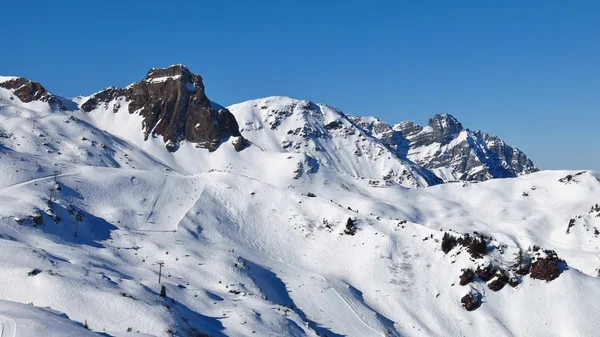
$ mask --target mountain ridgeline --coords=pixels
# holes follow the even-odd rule
[[[161,138],[169,152],[176,152],[183,142],[193,143],[195,147],[215,151],[228,139],[238,153],[252,144],[274,151],[300,153],[307,155],[298,172],[313,172],[317,164],[331,167],[338,171],[360,177],[381,180],[375,184],[395,182],[412,187],[427,186],[453,180],[481,181],[494,178],[514,177],[539,170],[523,152],[507,144],[499,138],[480,131],[470,131],[450,114],[434,115],[424,127],[409,121],[391,125],[373,117],[351,117],[332,107],[284,97],[272,97],[240,103],[226,109],[208,99],[201,76],[193,73],[183,65],[173,65],[168,68],[151,68],[143,79],[124,88],[110,87],[88,96],[81,96],[71,100],[54,95],[38,83],[21,77],[3,78],[0,87],[8,90],[23,103],[40,102],[47,103],[50,110],[79,111],[92,115],[109,110],[116,114],[140,115],[144,142],[151,138]],[[282,124],[290,127],[282,131]],[[296,122],[286,122],[289,118]]]
[[[449,114],[437,114],[430,118],[427,126],[421,126],[409,121],[399,123],[394,125],[390,125],[374,117],[350,117],[357,125],[392,148],[398,155],[412,161],[417,164],[431,170],[442,179],[446,181],[456,180],[481,181],[494,178],[509,178],[538,171],[537,167],[522,151],[507,144],[498,137],[478,130],[474,131],[467,129],[453,116]]]

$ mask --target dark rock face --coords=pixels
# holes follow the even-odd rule
[[[63,110],[66,110],[66,108],[60,99],[49,92],[38,82],[28,80],[28,79],[20,77],[0,83],[0,87],[10,90],[24,103],[28,103],[34,101],[48,102],[51,107]]]
[[[480,297],[476,294],[468,293],[461,299],[461,303],[464,308],[468,311],[472,311],[477,309],[481,305],[481,301]]]
[[[201,76],[191,73],[184,65],[175,65],[167,68],[151,69],[143,80],[135,83],[124,89],[111,87],[93,95],[90,99],[81,105],[82,110],[89,112],[96,108],[99,103],[107,103],[119,97],[124,97],[129,104],[129,113],[136,113],[143,117],[144,138],[161,136],[165,142],[168,150],[173,152],[177,150],[181,141],[185,140],[195,143],[197,147],[208,149],[212,151],[216,150],[223,140],[232,137],[241,137],[236,119],[227,109],[214,105],[205,94],[205,89]],[[240,139],[235,146],[236,150],[240,151],[250,145],[245,139]],[[115,106],[115,112],[119,108]]]
[[[496,268],[490,264],[482,268],[478,267],[475,272],[480,279],[485,282],[486,282],[493,278],[496,272]]]
[[[564,263],[564,261],[558,258],[555,252],[550,252],[548,256],[544,258],[539,259],[532,263],[531,267],[530,276],[534,279],[544,280],[549,282],[559,277],[561,272],[560,265]]]
[[[534,172],[538,170],[523,152],[508,145],[499,138],[480,131],[468,131],[454,116],[447,114],[438,114],[431,118],[426,127],[422,127],[410,121],[402,122],[392,126],[375,118],[351,117],[355,124],[371,135],[381,140],[391,148],[397,151],[398,155],[414,162],[428,169],[448,169],[459,180],[472,180],[481,181],[493,178],[515,177],[519,175]]]
[[[509,277],[504,274],[500,274],[502,275],[499,275],[490,282],[488,284],[488,288],[493,291],[498,291],[502,289],[509,281]]]
[[[80,106],[83,111],[88,112],[92,110],[97,108],[100,103],[107,103],[120,97],[124,96],[125,90],[120,88],[114,87],[110,87],[92,95],[86,102],[85,102]],[[115,105],[115,110],[112,111],[116,113],[118,110],[119,105]]]
[[[428,125],[432,130],[432,134],[430,138],[433,142],[437,142],[443,145],[447,144],[459,133],[464,130],[462,125],[456,118],[451,115],[447,114],[437,114],[428,120]]]
[[[475,273],[470,269],[464,269],[462,274],[460,276],[460,283],[458,283],[462,286],[464,286],[474,281],[475,277]]]
[[[512,288],[517,287],[520,283],[520,279],[515,276],[511,276],[510,278],[509,276],[508,283]]]
[[[108,107],[110,102],[115,102],[112,106],[113,112],[118,113],[122,103],[128,102],[129,113],[142,115],[143,120],[144,139],[162,136],[169,151],[175,152],[183,140],[195,143],[197,147],[204,148],[214,151],[218,148],[222,141],[230,137],[239,137],[234,146],[238,152],[251,145],[241,136],[236,118],[228,110],[211,102],[205,94],[201,76],[191,73],[184,65],[175,65],[165,68],[151,69],[144,79],[125,88],[110,87],[94,94],[78,107],[85,112],[90,112],[102,105]],[[58,97],[49,93],[40,83],[21,78],[15,78],[1,83],[0,87],[10,90],[24,103],[35,101],[47,102],[55,109],[68,110],[64,102]]]
[[[588,171],[582,171],[572,175],[570,174],[560,179],[558,181],[566,184],[575,183],[579,182],[574,178],[581,175],[587,172]]]
[[[250,146],[250,142],[246,139],[242,137],[239,137],[231,143],[233,144],[235,150],[238,152],[239,152]]]

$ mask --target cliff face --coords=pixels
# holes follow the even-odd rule
[[[129,102],[128,109],[131,114],[138,114],[143,117],[143,127],[145,140],[152,136],[161,136],[170,152],[176,151],[183,140],[196,143],[198,147],[215,151],[223,140],[229,137],[240,137],[239,128],[234,116],[226,109],[213,104],[206,95],[201,76],[190,72],[187,67],[179,64],[165,68],[154,68],[149,71],[144,79],[129,86],[124,89],[112,87],[108,88],[93,95],[80,106],[83,111],[90,112],[102,103],[107,103],[119,97],[123,97]],[[244,144],[244,146],[235,146],[239,151],[249,144],[243,140],[239,140],[236,144]],[[121,106],[114,105],[115,113]]]

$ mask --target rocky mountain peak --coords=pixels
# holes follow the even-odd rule
[[[0,87],[9,90],[24,103],[29,103],[33,101],[39,101],[48,103],[51,107],[63,110],[67,110],[61,100],[56,96],[52,94],[38,82],[32,81],[23,77],[14,77],[0,83]]]
[[[393,132],[381,132],[385,127],[376,128],[372,117],[354,117],[353,121],[371,135],[381,140],[397,152],[400,157],[408,159],[421,166],[431,170],[445,181],[454,180],[484,180],[495,178],[515,177],[524,174],[534,172],[538,170],[531,160],[519,149],[511,147],[498,137],[479,131],[469,131],[453,116],[449,114],[435,114],[429,121],[427,126],[423,127],[411,121],[407,121],[396,124],[392,127]]]
[[[82,110],[90,112],[102,103],[107,103],[121,97],[128,103],[128,109],[130,114],[140,114],[143,118],[144,139],[161,136],[165,142],[168,150],[173,152],[177,150],[181,141],[186,140],[195,143],[197,147],[204,148],[215,151],[223,140],[229,137],[241,137],[236,119],[228,110],[212,103],[205,94],[205,89],[201,76],[193,73],[185,65],[174,65],[164,68],[153,68],[148,71],[145,78],[140,81],[130,85],[124,89],[111,87],[92,95],[88,100],[81,105]],[[236,150],[240,150],[249,144],[241,138],[234,143]],[[121,104],[113,104],[113,111],[118,112]]]
[[[193,75],[187,66],[180,64],[176,64],[163,68],[151,68],[147,73],[146,78],[172,76],[182,75],[191,76]]]
[[[144,81],[148,83],[158,83],[172,81],[183,84],[188,91],[195,92],[197,88],[204,91],[204,87],[201,76],[197,74],[193,74],[186,66],[179,64],[178,65],[174,65],[164,68],[151,68],[144,79]]]
[[[445,143],[455,135],[459,133],[464,130],[462,124],[453,116],[449,114],[437,114],[428,120],[428,126],[432,128],[433,136],[439,143]]]
[[[412,136],[418,134],[424,128],[412,121],[405,121],[396,124],[393,126],[393,130],[401,133],[406,137]]]

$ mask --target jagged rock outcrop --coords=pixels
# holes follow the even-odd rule
[[[467,294],[461,298],[461,303],[465,310],[470,311],[471,311],[475,310],[481,306],[481,297],[479,294],[475,293],[469,293]]]
[[[400,156],[408,159],[426,168],[430,169],[445,181],[458,180],[475,180],[480,181],[495,178],[515,177],[524,174],[534,172],[538,170],[531,160],[519,149],[511,147],[498,137],[479,131],[471,131],[467,129],[454,117],[448,114],[437,114],[430,119],[427,126],[423,127],[409,121],[396,124],[392,126],[373,117],[352,117],[353,121],[360,127],[381,140],[397,152]]]
[[[24,103],[29,103],[33,101],[39,101],[48,103],[52,108],[66,110],[65,106],[59,98],[46,90],[40,83],[21,77],[17,77],[6,81],[0,82],[0,87],[6,89],[11,90],[15,96],[19,98]]]
[[[81,109],[89,113],[101,103],[107,103],[121,97],[128,103],[128,111],[132,114],[140,114],[143,118],[144,138],[161,136],[165,142],[168,150],[173,152],[177,150],[181,141],[186,140],[193,143],[198,147],[215,151],[223,140],[229,137],[240,137],[234,144],[235,149],[239,151],[250,145],[241,135],[236,119],[228,110],[212,103],[206,95],[201,76],[190,72],[188,68],[182,65],[176,65],[165,68],[154,68],[149,71],[144,79],[129,86],[124,89],[111,87],[97,93],[81,104]],[[112,107],[114,112],[119,111],[120,105],[116,104]]]
[[[504,288],[505,285],[508,284],[509,280],[509,276],[505,273],[501,273],[495,277],[492,281],[487,284],[489,289],[493,291],[499,291]]]
[[[549,282],[559,277],[561,273],[561,265],[564,265],[566,263],[560,259],[554,251],[546,251],[546,257],[537,259],[531,266],[530,276],[534,279],[544,280]]]
[[[466,268],[466,270],[465,268],[460,276],[459,275],[460,280],[459,284],[462,286],[464,286],[474,281],[475,277],[475,274],[472,269],[468,268]]]
[[[79,107],[86,112],[90,112],[98,107],[99,103],[107,103],[120,97],[125,95],[125,90],[117,87],[110,87],[94,94]],[[113,108],[113,112],[117,112],[120,107],[120,104],[115,104]]]

